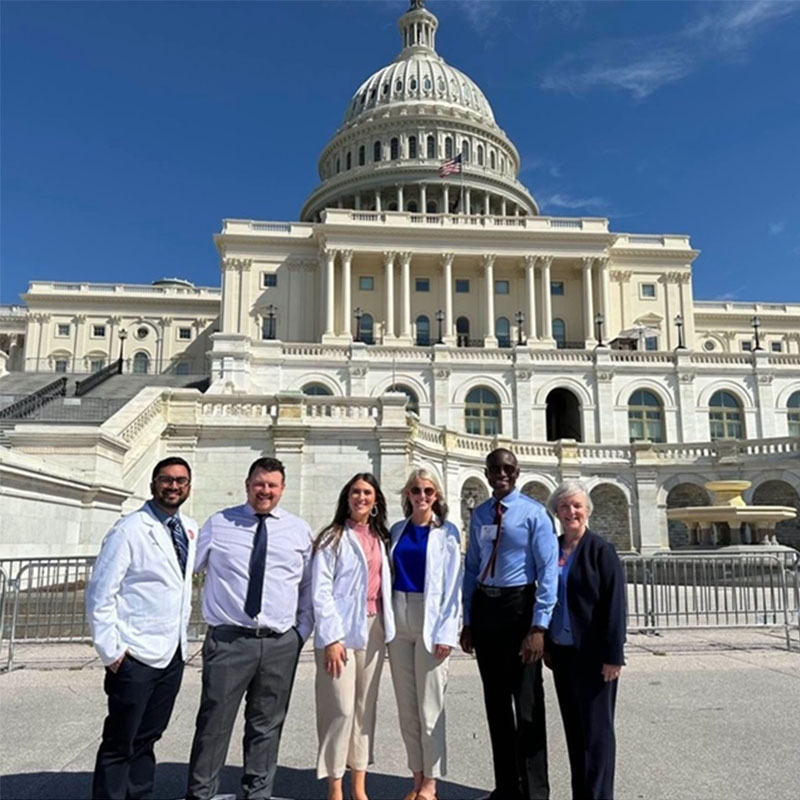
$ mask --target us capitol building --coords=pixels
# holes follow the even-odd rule
[[[215,239],[221,266],[221,291],[174,278],[143,285],[32,282],[22,305],[0,308],[0,396],[6,406],[58,382],[56,396],[34,409],[0,415],[0,490],[4,533],[0,557],[93,554],[112,519],[147,498],[150,470],[157,459],[171,453],[185,456],[196,470],[189,512],[201,520],[222,506],[240,503],[247,466],[257,456],[274,453],[287,467],[286,505],[318,527],[330,519],[340,487],[354,471],[372,470],[386,490],[392,518],[400,517],[399,492],[412,465],[430,465],[442,479],[454,519],[466,525],[472,508],[489,494],[482,461],[496,445],[510,447],[520,458],[522,490],[541,500],[564,478],[581,477],[590,485],[595,511],[591,526],[624,550],[650,551],[695,544],[754,542],[770,537],[798,547],[800,527],[795,519],[770,530],[687,529],[682,523],[667,523],[666,508],[710,503],[705,482],[728,477],[750,480],[749,502],[800,506],[800,304],[695,301],[692,268],[699,255],[686,235],[613,233],[606,218],[542,217],[534,195],[520,182],[520,156],[476,84],[437,53],[438,19],[418,0],[399,20],[401,50],[393,62],[375,72],[357,88],[319,161],[320,184],[311,192],[296,222],[226,219]],[[74,389],[92,372],[98,385]],[[42,521],[58,519],[58,533]]]

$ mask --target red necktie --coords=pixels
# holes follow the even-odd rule
[[[490,558],[481,576],[480,581],[482,584],[484,582],[488,573],[491,577],[495,577],[495,573],[498,549],[502,533],[502,520],[505,508],[498,500],[496,508],[495,524],[497,528],[497,532]]]

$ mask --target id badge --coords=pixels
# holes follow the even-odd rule
[[[482,525],[480,531],[480,541],[492,542],[496,539],[497,535],[498,525]]]

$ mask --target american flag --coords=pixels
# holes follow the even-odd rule
[[[439,170],[439,177],[445,177],[453,174],[457,174],[462,172],[462,154],[458,154],[457,156],[442,163]]]

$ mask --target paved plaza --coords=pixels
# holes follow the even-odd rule
[[[757,800],[797,798],[797,744],[800,739],[800,652],[795,631],[792,653],[787,651],[781,634],[714,632],[631,636],[618,699],[618,798],[625,800]],[[17,651],[18,670],[0,676],[0,700],[3,723],[0,727],[0,796],[4,800],[19,798],[86,798],[105,707],[101,669],[91,648],[81,645],[20,646]],[[477,799],[491,787],[491,761],[476,663],[462,654],[453,658],[447,699],[449,772],[439,791],[443,800]],[[311,800],[325,797],[324,785],[315,778],[314,666],[310,651],[303,652],[282,745],[275,797]],[[200,688],[199,655],[189,666],[170,727],[158,747],[157,798],[181,797]],[[381,687],[376,762],[369,784],[373,800],[398,800],[409,789],[388,667]],[[552,680],[546,675],[552,800],[569,800],[567,755]],[[235,733],[221,790],[235,793],[241,764],[241,724]]]

